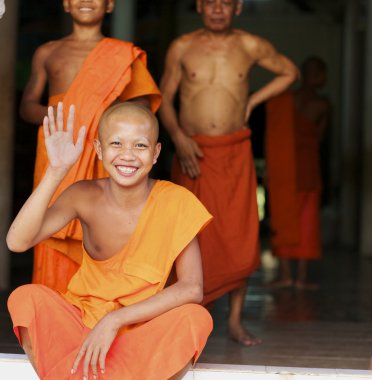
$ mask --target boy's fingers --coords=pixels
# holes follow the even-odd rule
[[[71,132],[73,131],[74,121],[75,106],[74,105],[70,105],[67,121],[67,131]]]
[[[87,380],[88,378],[89,369],[89,365],[90,365],[92,357],[92,353],[91,349],[88,349],[86,353],[85,352],[85,356],[83,364],[83,380]]]
[[[78,138],[76,143],[76,147],[79,149],[83,149],[81,148],[83,147],[86,133],[86,127],[84,126],[82,127],[81,127],[78,134]]]
[[[81,360],[85,353],[85,348],[81,348],[81,349],[76,357],[72,367],[71,373],[73,374],[76,373],[78,367]]]
[[[49,125],[49,120],[47,116],[45,116],[43,120],[43,124],[44,136],[46,138],[50,136]]]
[[[97,380],[97,364],[99,353],[100,352],[99,348],[96,348],[93,353],[91,359],[91,363],[90,363],[92,368],[92,372],[95,380],[96,378]]]
[[[59,131],[63,131],[63,103],[61,102],[59,102],[57,108],[57,130]]]
[[[52,106],[48,107],[48,111],[49,125],[50,132],[51,134],[55,133],[55,126],[54,111]]]
[[[104,374],[105,372],[105,364],[106,356],[107,352],[105,351],[101,351],[100,354],[99,358],[99,362],[100,370],[101,374]]]

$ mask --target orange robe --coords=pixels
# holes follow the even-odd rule
[[[144,52],[130,43],[108,38],[104,38],[90,53],[66,94],[57,95],[50,98],[49,104],[54,105],[63,100],[65,111],[72,104],[76,105],[75,120],[75,138],[79,126],[88,126],[87,136],[83,154],[58,189],[53,200],[67,187],[78,180],[100,178],[106,176],[101,162],[97,158],[94,150],[93,141],[97,134],[98,123],[102,113],[112,102],[118,98],[122,101],[146,95],[150,98],[152,110],[155,112],[160,104],[160,92],[146,68],[146,56]],[[43,284],[61,292],[65,291],[69,281],[80,265],[82,252],[81,248],[82,232],[79,222],[74,221],[51,238],[35,247],[33,282]],[[34,182],[36,187],[44,174],[48,164],[48,160],[44,143],[43,127],[40,127],[38,136],[37,156],[36,160]]]
[[[259,229],[256,190],[256,175],[251,150],[250,129],[243,129],[232,134],[217,136],[196,135],[193,139],[203,151],[204,158],[199,161],[201,175],[195,179],[183,174],[176,157],[173,164],[172,178],[175,182],[186,187],[194,193],[214,216],[213,222],[200,234],[199,241],[203,261],[204,283],[204,304],[211,302],[229,291],[244,286],[249,275],[256,270],[259,265],[258,227]]]
[[[287,92],[267,102],[266,117],[267,122],[266,135],[266,157],[268,180],[271,234],[271,241],[274,254],[280,257],[291,259],[318,259],[321,255],[320,230],[320,202],[321,182],[319,158],[319,151],[320,137],[318,128],[295,109],[293,92]]]
[[[152,189],[141,215],[134,233],[124,248],[107,260],[99,261],[92,259],[87,252],[84,252],[81,266],[70,282],[67,293],[63,296],[42,285],[25,285],[16,289],[9,297],[8,306],[12,319],[15,333],[19,340],[19,326],[26,327],[30,335],[38,372],[42,380],[56,379],[60,380],[82,378],[82,362],[76,375],[70,376],[72,365],[84,339],[98,321],[111,311],[140,302],[160,292],[164,287],[176,258],[211,219],[211,215],[193,194],[181,187],[166,181],[157,181]],[[212,318],[202,306],[194,304],[187,304],[171,310],[145,323],[122,327],[108,352],[104,378],[108,380],[166,380],[186,366],[191,360],[196,361],[202,350],[212,329]],[[94,378],[90,372],[89,378]]]

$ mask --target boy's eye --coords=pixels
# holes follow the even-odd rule
[[[117,147],[121,146],[120,142],[118,141],[114,141],[109,144],[112,146]]]
[[[138,143],[134,146],[137,148],[143,149],[147,148],[147,145],[143,143]]]

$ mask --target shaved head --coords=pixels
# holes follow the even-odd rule
[[[102,115],[99,123],[98,132],[98,136],[100,140],[101,140],[104,129],[107,122],[114,119],[123,121],[128,120],[133,120],[134,117],[137,120],[147,120],[150,126],[153,128],[155,136],[155,141],[159,140],[158,139],[159,131],[159,126],[158,121],[154,114],[146,107],[138,103],[132,102],[126,102],[122,103],[118,103],[114,105],[109,107]]]
[[[318,71],[325,72],[327,68],[325,61],[319,57],[315,56],[311,56],[306,59],[302,65],[302,71],[303,75],[306,75],[309,71],[314,70]]]

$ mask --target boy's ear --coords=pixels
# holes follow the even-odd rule
[[[202,12],[202,0],[196,0],[196,5],[197,11],[200,15]]]
[[[243,1],[241,0],[236,0],[237,2],[235,11],[235,15],[238,16],[241,14],[243,7]]]
[[[106,13],[112,13],[112,12],[114,8],[115,1],[113,0],[108,0],[107,2]]]
[[[63,0],[63,7],[65,12],[68,13],[70,12],[69,5],[69,1],[67,0]]]
[[[155,152],[153,160],[153,164],[156,164],[158,158],[160,154],[161,148],[161,143],[157,143],[155,147]]]
[[[99,160],[102,160],[102,149],[100,141],[98,139],[94,139],[94,147]]]

